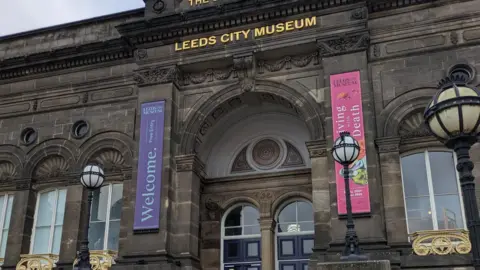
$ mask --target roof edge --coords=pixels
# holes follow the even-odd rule
[[[109,20],[121,18],[126,16],[139,15],[143,15],[145,7],[136,9],[124,11],[116,13],[104,15],[96,17],[81,20],[67,23],[50,26],[17,33],[7,35],[3,36],[0,36],[0,42],[26,37],[47,32],[51,32],[84,24],[89,24],[97,22],[101,22]]]

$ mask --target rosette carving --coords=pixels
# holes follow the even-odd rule
[[[12,179],[16,176],[17,172],[16,173],[15,165],[9,162],[5,161],[1,162],[0,163],[0,181],[7,181]]]
[[[123,155],[118,151],[113,149],[110,149],[99,152],[91,158],[91,161],[95,162],[102,165],[104,170],[107,172],[121,172],[122,168],[126,167],[125,166],[125,161]]]
[[[69,165],[65,159],[61,156],[50,156],[39,163],[36,167],[34,171],[33,178],[41,180],[60,177],[65,175],[69,170]]]
[[[461,229],[457,230],[432,230],[415,232],[409,236],[413,239],[412,247],[415,254],[420,256],[433,255],[465,254],[468,254],[471,250],[471,244],[468,231]]]

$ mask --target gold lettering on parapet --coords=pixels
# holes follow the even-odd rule
[[[219,36],[215,36],[205,37],[187,40],[175,43],[175,51],[182,51],[213,46],[219,43],[226,45],[226,44],[244,40],[253,39],[266,36],[299,30],[315,26],[317,25],[317,17],[311,17],[309,18],[305,18],[283,22],[271,25],[258,27],[256,28],[237,31],[223,34]]]

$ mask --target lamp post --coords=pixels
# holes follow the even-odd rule
[[[347,213],[347,220],[346,224],[347,230],[345,238],[345,247],[341,259],[343,261],[358,261],[365,260],[368,258],[361,254],[358,237],[356,232],[352,214],[352,210],[350,188],[350,183],[349,166],[358,158],[360,151],[359,143],[351,136],[349,132],[341,132],[340,137],[335,140],[333,147],[331,151],[334,159],[343,166],[343,171],[345,186],[346,207]]]
[[[86,222],[84,226],[84,237],[81,242],[81,246],[78,255],[78,261],[74,269],[81,270],[92,269],[90,262],[89,243],[88,237],[89,231],[89,224],[91,211],[91,207],[93,198],[93,192],[97,189],[101,187],[103,183],[105,178],[104,173],[102,168],[97,165],[92,164],[86,166],[83,170],[81,174],[80,180],[82,184],[88,191],[87,218]]]
[[[470,240],[472,245],[473,264],[476,269],[480,269],[480,220],[475,192],[475,187],[474,178],[472,171],[474,166],[472,161],[470,160],[469,151],[472,145],[477,142],[477,137],[480,131],[480,91],[473,87],[467,85],[467,80],[462,74],[455,74],[442,80],[438,86],[439,90],[427,107],[424,114],[425,123],[430,132],[449,148],[455,151],[457,158],[457,170],[459,175]]]

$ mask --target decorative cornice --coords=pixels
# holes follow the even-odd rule
[[[175,156],[176,171],[179,172],[191,171],[195,172],[198,176],[202,177],[205,175],[204,171],[204,167],[205,167],[203,163],[196,155],[193,154],[189,155]]]
[[[389,0],[369,0],[368,2],[368,6],[369,12],[377,12],[389,10],[399,8],[415,5],[428,3],[431,2],[435,2],[438,0],[405,0],[401,1]]]
[[[177,66],[167,68],[163,68],[163,66],[156,66],[148,68],[134,71],[134,79],[137,83],[139,85],[143,86],[147,85],[160,84],[175,82],[179,82],[181,77],[181,73]]]
[[[384,137],[380,138],[376,138],[375,142],[378,148],[379,153],[398,152],[399,150],[400,143],[401,139],[400,137]]]
[[[317,46],[322,57],[328,56],[332,56],[341,54],[350,53],[358,51],[367,50],[369,45],[370,39],[368,31],[363,33],[348,33],[341,36],[328,39],[321,40],[317,40]]]
[[[317,140],[313,141],[305,142],[311,158],[326,157],[327,155],[327,144],[326,140]]]
[[[220,81],[227,80],[231,78],[238,78],[237,72],[232,65],[228,67],[223,69],[208,69],[204,71],[193,73],[183,73],[181,80],[181,85],[200,84],[207,82],[208,83],[216,81]]]
[[[60,70],[114,61],[131,58],[133,57],[133,52],[122,39],[118,39],[108,41],[88,44],[81,46],[69,47],[52,51],[31,54],[24,56],[5,59],[0,62],[0,80],[12,79],[14,78]]]

